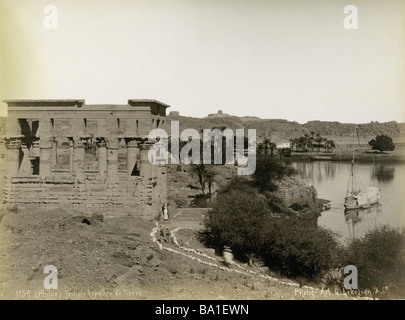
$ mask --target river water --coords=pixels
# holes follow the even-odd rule
[[[298,171],[298,175],[309,185],[313,185],[317,190],[319,198],[326,199],[331,201],[331,209],[323,212],[318,220],[318,225],[326,227],[338,233],[341,241],[349,239],[361,237],[369,230],[381,225],[386,224],[396,227],[405,227],[405,211],[404,207],[405,203],[405,165],[401,164],[382,164],[378,163],[374,166],[371,164],[358,163],[355,167],[358,176],[362,184],[366,187],[373,184],[381,189],[382,198],[378,204],[372,206],[368,209],[356,210],[352,210],[345,213],[344,205],[344,200],[348,186],[349,177],[351,170],[351,162],[317,161],[294,162],[289,163]]]

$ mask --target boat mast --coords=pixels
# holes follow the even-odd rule
[[[355,147],[353,152],[352,175],[352,180],[354,184],[356,189],[360,189],[360,187],[356,180],[355,182],[355,172],[354,165],[355,153],[356,149]],[[361,146],[359,134],[358,130],[358,126],[356,126],[355,129],[357,137],[358,144],[359,148],[359,150],[361,150]]]
[[[376,186],[375,179],[375,167],[374,150],[372,154],[373,160],[373,186]]]
[[[352,179],[352,190],[356,190],[354,189],[358,186],[355,186],[355,167],[354,169],[355,158],[356,146],[354,146],[353,150],[352,165],[352,169],[351,173]],[[358,128],[356,125],[355,130],[355,131],[357,135],[359,145],[360,147],[360,141],[358,133]]]

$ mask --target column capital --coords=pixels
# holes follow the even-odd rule
[[[7,149],[20,149],[22,142],[22,140],[23,136],[15,136],[11,137],[4,137],[4,143]]]
[[[106,145],[107,143],[105,138],[103,137],[96,137],[96,143],[98,147],[99,148],[106,147]]]
[[[139,147],[139,141],[134,138],[125,138],[125,140],[127,148],[135,148]]]
[[[75,148],[86,148],[84,147],[88,144],[89,136],[73,137],[75,136],[67,136],[67,137],[69,141],[69,146]]]
[[[54,136],[44,136],[38,140],[39,144],[39,147],[42,149],[51,149],[53,146],[53,142],[56,140]]]
[[[148,150],[153,146],[154,142],[152,141],[146,141],[138,146],[141,148],[139,149],[144,150]]]
[[[78,140],[73,140],[73,145],[74,149],[83,148],[85,148],[86,142],[80,139]]]
[[[108,149],[119,149],[119,142],[118,138],[107,138],[105,139],[106,141],[106,145]]]

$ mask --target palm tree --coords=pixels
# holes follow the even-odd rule
[[[323,138],[324,151],[327,152],[328,146],[328,139],[327,138]]]
[[[307,145],[307,138],[304,136],[303,136],[298,139],[298,143],[297,146],[302,150],[300,151],[305,151],[305,149]]]
[[[313,152],[314,147],[314,143],[312,142],[316,141],[315,138],[315,132],[313,131],[310,132],[311,136],[310,138],[311,144],[311,152]],[[319,136],[319,133],[316,135]]]
[[[336,148],[336,145],[334,141],[332,140],[328,140],[328,147],[332,149],[332,151],[333,153],[333,149]]]
[[[270,148],[270,144],[271,144],[270,138],[265,137],[263,141],[265,154],[267,155]]]
[[[310,149],[312,146],[312,144],[311,139],[307,133],[305,133],[303,138],[304,146],[303,145],[304,150],[303,150],[304,152],[306,148]]]
[[[318,150],[318,154],[320,151],[320,149],[322,145],[323,139],[320,135],[321,134],[317,134],[317,139],[316,137],[315,141],[317,144]]]

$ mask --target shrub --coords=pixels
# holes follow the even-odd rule
[[[369,290],[374,293],[376,289],[381,290],[387,285],[394,294],[402,294],[403,299],[405,295],[405,231],[384,225],[368,232],[363,238],[352,240],[348,245],[345,251],[344,264],[357,266],[358,276],[358,285],[360,290]]]
[[[283,275],[290,277],[303,277],[309,279],[319,278],[331,269],[336,267],[339,263],[341,248],[336,240],[332,231],[319,227],[313,227],[296,218],[281,219],[275,226],[273,223],[273,230],[268,234],[263,252],[264,259],[267,266],[274,271],[278,271]]]
[[[204,239],[207,244],[214,247],[218,250],[222,250],[222,247],[226,245],[231,247],[235,257],[244,260],[257,252],[258,248],[261,248],[264,238],[265,231],[263,227],[263,222],[268,214],[269,210],[264,196],[260,195],[256,189],[245,185],[245,188],[232,190],[226,193],[219,193],[217,200],[212,208],[207,215],[205,221],[206,230]]]

